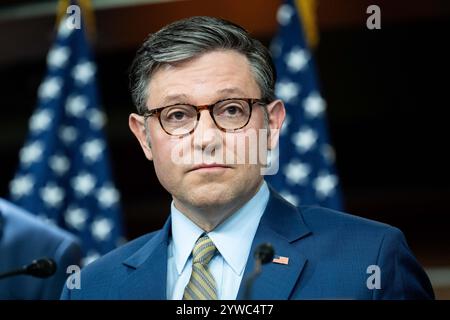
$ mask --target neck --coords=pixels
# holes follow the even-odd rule
[[[174,196],[174,204],[176,208],[199,227],[207,233],[212,231],[246,204],[259,190],[263,183],[263,179],[259,185],[245,196],[234,200],[228,203],[215,206],[216,205],[200,208],[191,206],[178,200]]]

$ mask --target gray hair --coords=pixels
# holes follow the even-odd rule
[[[241,53],[247,57],[252,71],[261,93],[261,99],[270,102],[275,99],[274,88],[276,73],[269,51],[258,40],[251,38],[247,31],[241,27],[228,21],[217,18],[207,17],[193,17],[180,20],[166,26],[157,32],[149,35],[137,52],[136,56],[131,66],[130,75],[130,87],[133,101],[137,109],[138,113],[142,114],[147,110],[146,103],[148,99],[148,84],[153,73],[163,65],[184,61],[198,56],[206,52],[223,49],[234,50]]]

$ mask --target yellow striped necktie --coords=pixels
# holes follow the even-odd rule
[[[202,235],[197,241],[192,252],[193,257],[192,272],[189,282],[184,290],[183,300],[217,300],[217,293],[215,280],[208,269],[208,265],[216,251],[215,245],[207,235]]]

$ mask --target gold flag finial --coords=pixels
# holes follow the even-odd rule
[[[317,0],[295,0],[300,19],[303,26],[304,33],[308,44],[310,49],[314,49],[318,45],[319,37],[318,29],[316,12],[317,12]]]

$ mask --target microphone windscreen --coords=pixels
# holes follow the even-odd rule
[[[260,260],[262,264],[265,264],[272,261],[274,256],[274,249],[272,245],[268,243],[263,243],[256,248],[255,253],[255,258]]]
[[[34,276],[34,277],[45,278],[49,277],[55,273],[57,268],[55,261],[53,259],[45,258],[41,258],[43,259],[34,260],[31,264],[26,267],[26,274]]]

